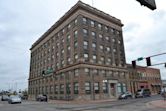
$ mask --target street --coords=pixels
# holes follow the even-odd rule
[[[149,104],[148,103],[152,101],[162,99],[160,96],[153,96],[151,97],[135,99],[122,100],[106,102],[97,103],[81,104],[70,104],[72,103],[64,104],[48,103],[44,102],[28,101],[22,101],[22,104],[8,104],[8,102],[4,101],[0,101],[0,111],[165,111],[166,109],[162,108],[155,107]]]

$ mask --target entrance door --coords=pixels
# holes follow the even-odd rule
[[[110,97],[113,97],[111,98],[116,97],[116,83],[110,83]]]

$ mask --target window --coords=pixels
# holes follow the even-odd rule
[[[108,41],[109,41],[109,37],[107,36],[104,38]]]
[[[75,82],[74,85],[74,94],[78,94],[79,92],[79,86],[78,82]]]
[[[83,24],[87,24],[87,18],[83,17],[82,20],[83,20]]]
[[[76,69],[74,71],[74,77],[78,77],[79,75],[79,71],[80,70]]]
[[[115,39],[112,39],[112,42],[115,42]]]
[[[100,34],[99,33],[99,38],[103,40],[103,36]]]
[[[90,76],[90,72],[89,68],[85,68],[84,70],[86,75],[89,76]]]
[[[64,73],[61,73],[60,78],[60,79],[64,79]]]
[[[98,70],[97,69],[93,69],[93,73],[94,75],[98,75]]]
[[[95,22],[93,21],[90,22],[91,27],[95,27]]]
[[[75,59],[76,61],[78,59],[78,55],[76,53],[74,57]]]
[[[70,35],[67,35],[67,42],[70,42],[70,37],[71,39]]]
[[[76,31],[78,30],[74,31],[74,39],[77,40],[78,36],[78,31]]]
[[[74,21],[74,25],[77,25],[78,22],[77,17]]]
[[[99,82],[95,82],[94,85],[94,91],[96,94],[99,93]]]
[[[121,44],[121,41],[119,39],[118,44]]]
[[[87,29],[83,29],[83,34],[84,36],[88,36],[88,30]]]
[[[70,51],[71,47],[69,46],[68,45],[67,50]]]
[[[60,86],[60,94],[64,94],[64,85],[62,83]]]
[[[105,31],[108,32],[108,26],[105,26]]]
[[[103,82],[103,93],[108,93],[108,91],[107,82]]]
[[[71,93],[71,85],[72,84],[68,83],[66,85],[66,93],[69,94]]]
[[[106,58],[102,57],[100,59],[102,64],[103,62],[104,64],[105,59]]]
[[[83,45],[84,49],[88,49],[88,41],[84,41],[83,43],[84,47]]]
[[[50,86],[50,94],[54,93],[53,92],[53,86]]]
[[[93,39],[96,39],[96,33],[95,32],[91,32]]]
[[[76,42],[74,42],[74,48],[77,48],[78,47],[78,43]]]
[[[116,52],[116,49],[113,49],[113,52]]]
[[[100,45],[100,50],[103,51],[104,51],[103,48],[104,50],[104,46],[102,45]]]
[[[98,24],[98,29],[101,30],[102,29],[102,25],[100,24]]]
[[[107,65],[110,65],[111,63],[111,58],[108,58],[107,61]]]
[[[69,30],[71,26],[70,23],[67,27],[67,30]]]
[[[64,60],[61,61],[62,66],[64,66]]]
[[[91,93],[90,82],[85,82],[85,92],[86,94],[90,94]]]
[[[110,47],[106,47],[106,51],[109,52],[110,52]]]
[[[97,57],[96,55],[92,55],[93,62],[96,63]]]
[[[68,65],[69,63],[70,65],[71,59],[69,56],[67,59]]]
[[[89,55],[86,53],[84,55],[85,60],[88,60]]]
[[[92,43],[92,49],[95,50],[96,50],[96,43]]]

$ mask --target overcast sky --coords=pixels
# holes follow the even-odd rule
[[[0,90],[9,88],[16,89],[23,89],[27,88],[27,82],[29,74],[30,53],[29,49],[34,42],[49,28],[75,4],[79,0],[0,0],[0,63]],[[156,54],[166,52],[166,4],[166,0],[156,0],[157,10],[153,11],[147,8],[142,6],[135,0],[93,0],[93,6],[98,9],[103,11],[121,20],[124,25],[123,30],[123,34],[125,47],[126,59],[128,63],[132,63],[130,61],[139,57],[145,57]],[[166,62],[166,55],[163,56],[152,58],[152,62],[153,64],[162,62]],[[160,66],[155,66],[161,70],[162,79],[166,79],[166,68],[164,68],[164,64]],[[82,0],[82,1],[92,6],[92,0]],[[137,64],[145,65],[145,62],[141,62]]]

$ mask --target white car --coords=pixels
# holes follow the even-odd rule
[[[9,97],[8,102],[10,104],[17,103],[21,103],[21,98],[18,96],[13,96],[13,95]]]

